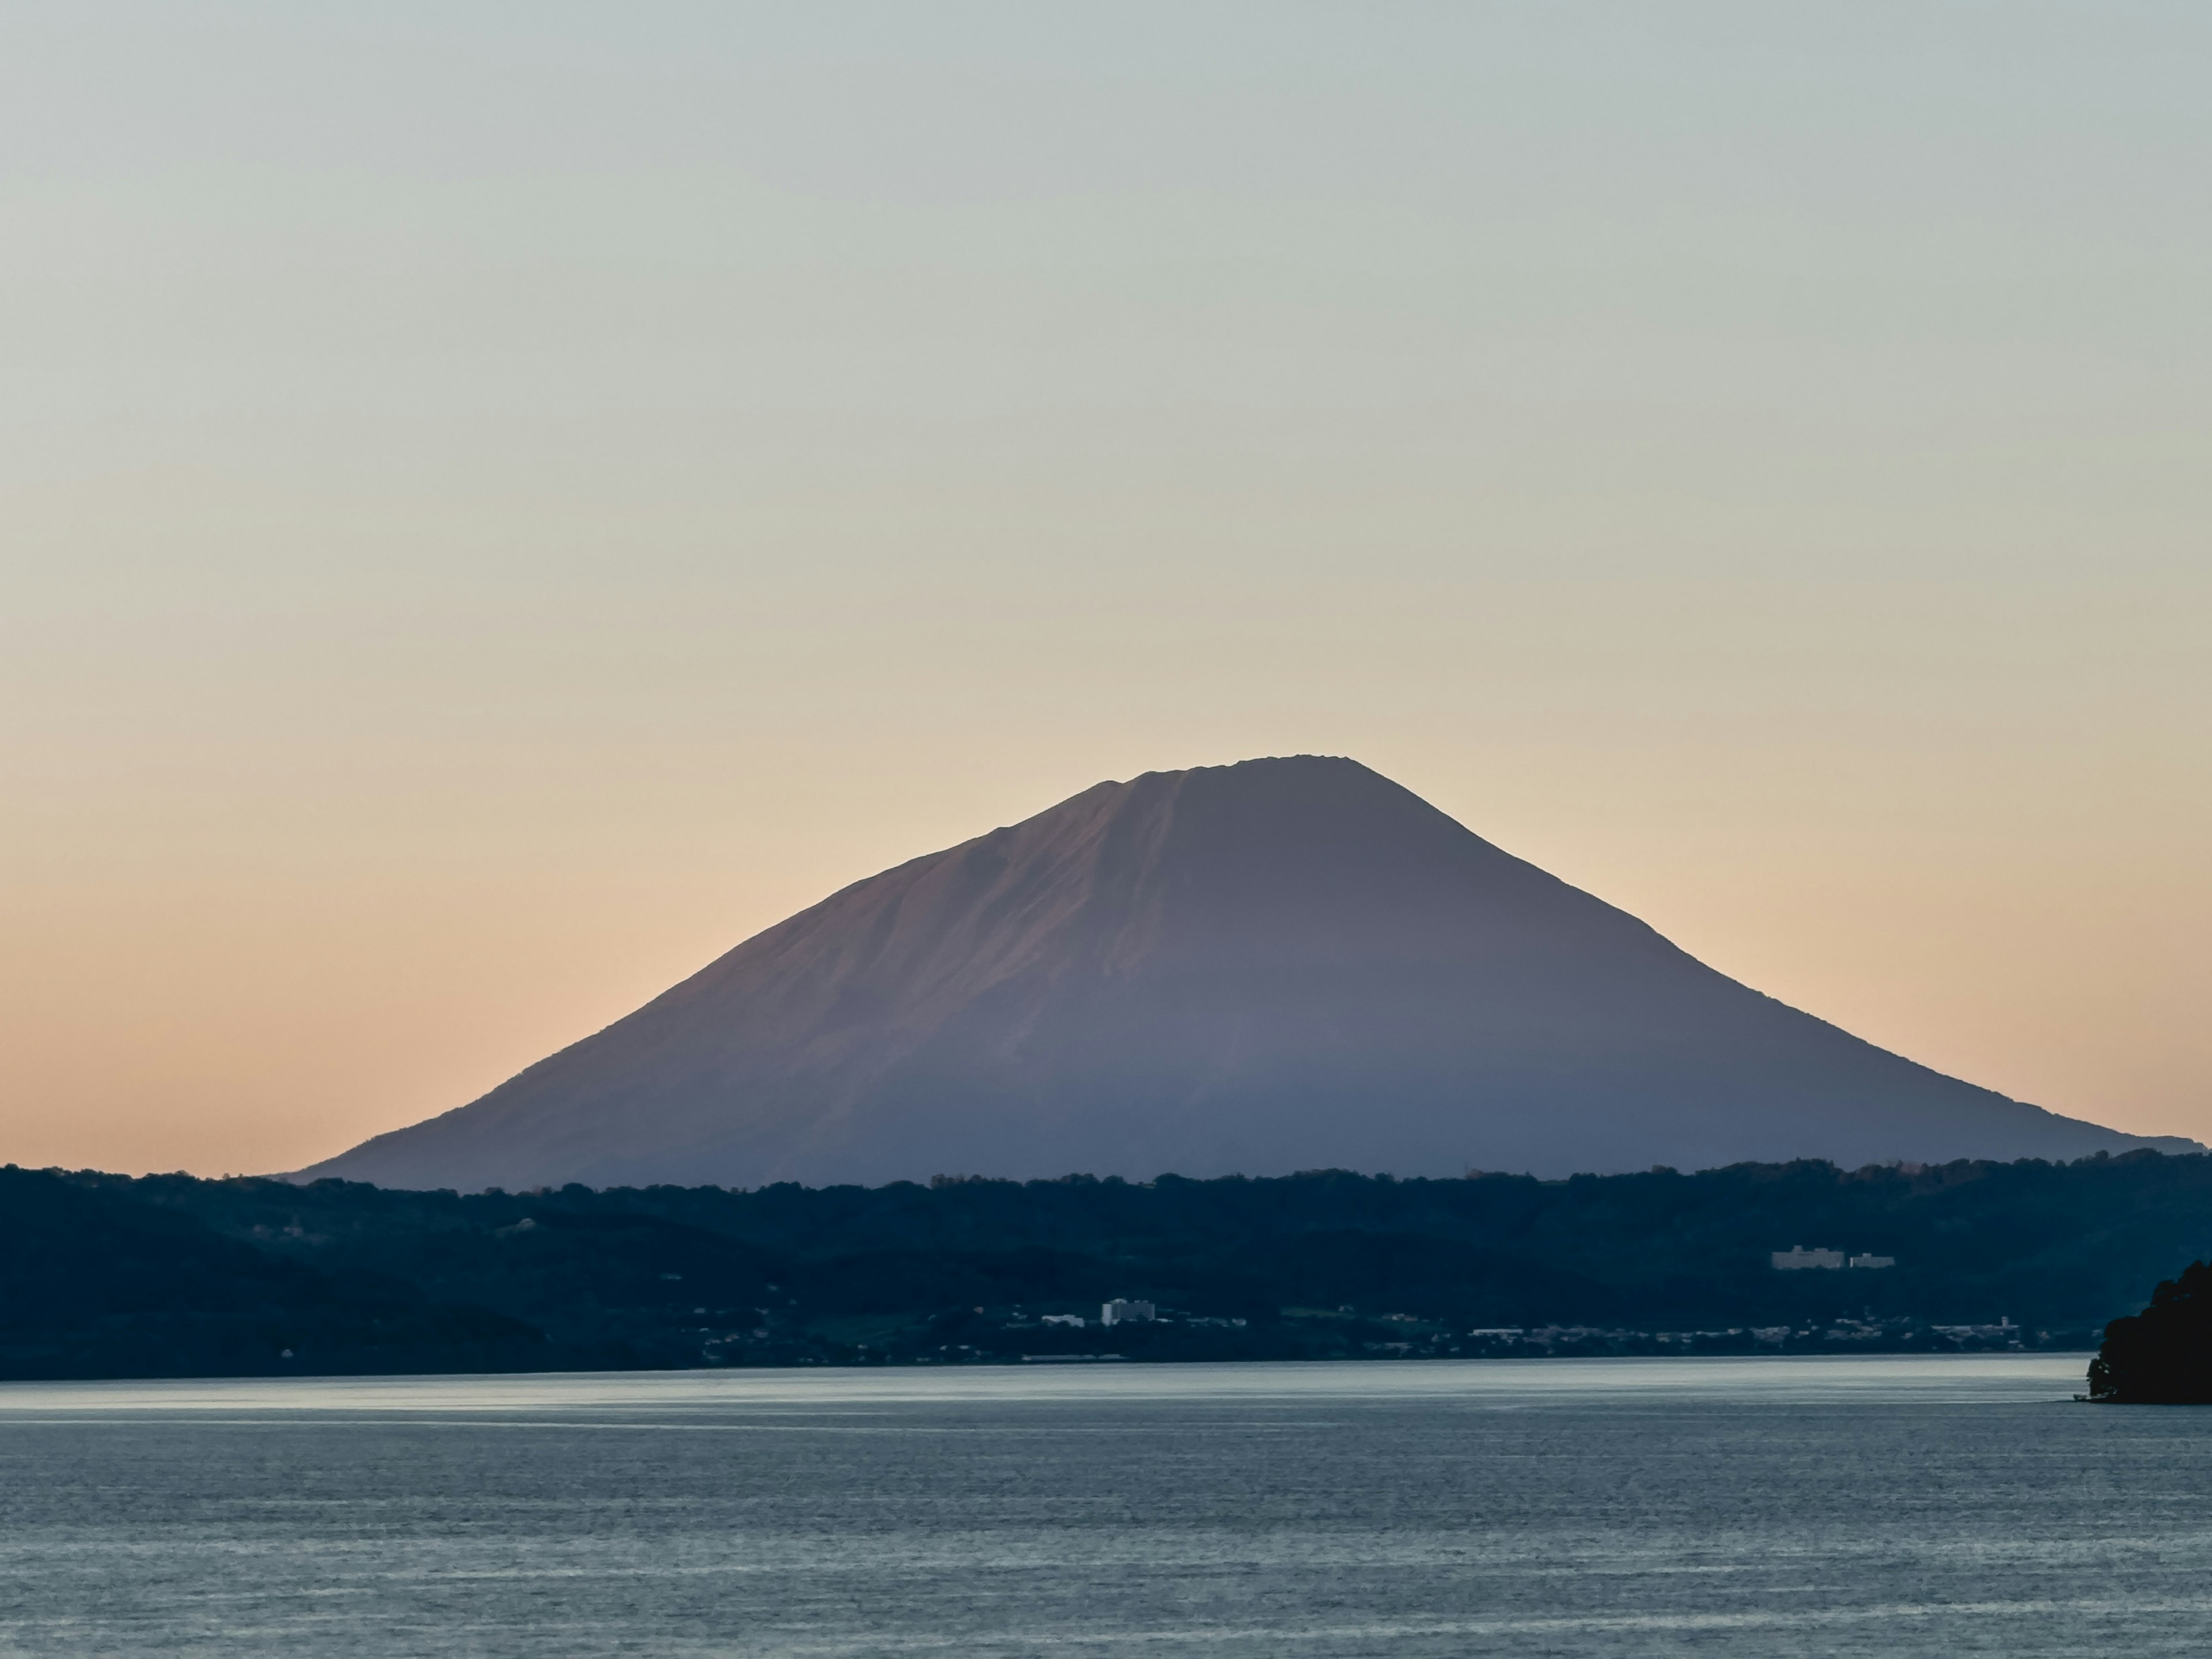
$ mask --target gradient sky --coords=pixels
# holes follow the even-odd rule
[[[0,1161],[216,1172],[286,1169],[463,1102],[839,884],[1034,811],[1101,778],[1283,751],[1350,753],[1737,977],[1924,1061],[2051,1108],[2133,1129],[2212,1136],[2212,9],[2191,3],[898,5],[12,3],[0,33]]]

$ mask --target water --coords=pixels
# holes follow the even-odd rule
[[[2212,1522],[2205,1502],[2212,1412],[2075,1407],[2080,1356],[1082,1368],[0,1386],[0,1654],[593,1656],[1360,1656],[2194,1654],[2212,1637]]]

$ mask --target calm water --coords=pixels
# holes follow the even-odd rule
[[[2212,1643],[2212,1412],[2074,1407],[2081,1358],[1998,1358],[1434,1363],[0,1387],[0,1653],[40,1655],[1030,1655],[1295,1656],[2200,1654]]]

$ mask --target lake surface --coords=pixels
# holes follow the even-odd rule
[[[705,1373],[0,1387],[0,1653],[33,1655],[880,1655],[1437,1656],[2201,1654],[2212,1642],[2212,1411],[2075,1407],[2085,1358],[2043,1357],[1620,1360]]]

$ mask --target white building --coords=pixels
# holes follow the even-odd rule
[[[1101,1324],[1107,1327],[1130,1322],[1151,1322],[1157,1317],[1154,1304],[1147,1301],[1133,1301],[1117,1298],[1105,1303],[1102,1306]]]

